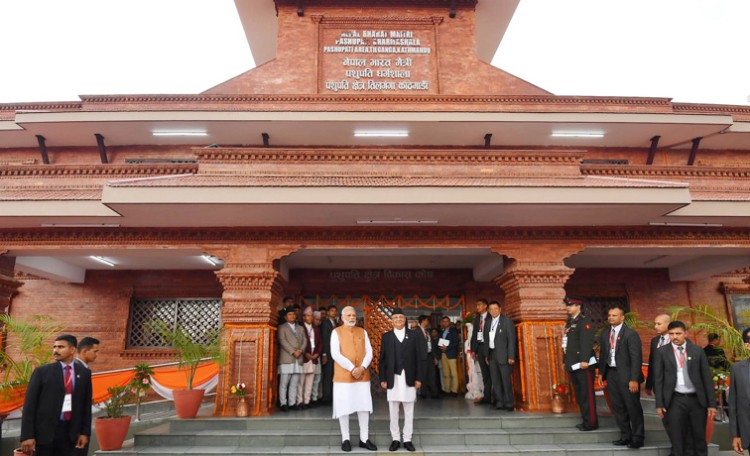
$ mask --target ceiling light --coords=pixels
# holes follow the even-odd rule
[[[723,224],[719,223],[698,223],[676,222],[650,222],[649,225],[654,226],[670,226],[693,227],[723,227]]]
[[[92,227],[99,228],[108,227],[106,228],[119,227],[121,224],[97,223],[43,223],[40,227],[58,227],[75,228]]]
[[[355,131],[354,134],[355,137],[408,137],[409,133],[406,131]]]
[[[437,224],[440,222],[437,220],[410,220],[394,219],[389,220],[357,220],[357,224],[367,225],[390,224]]]
[[[551,137],[571,138],[604,138],[604,132],[552,132]]]
[[[203,130],[155,130],[151,132],[153,136],[208,136],[207,131]]]
[[[208,255],[202,255],[201,258],[213,266],[217,266],[218,264],[218,262]]]
[[[90,258],[96,261],[111,267],[114,267],[115,265],[116,264],[100,256],[90,256]]]

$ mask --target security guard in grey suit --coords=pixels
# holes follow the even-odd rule
[[[573,388],[579,407],[583,423],[578,424],[577,428],[582,431],[590,431],[598,428],[598,421],[594,391],[594,366],[589,363],[594,354],[593,347],[595,330],[589,318],[581,314],[581,308],[584,303],[583,298],[566,297],[564,301],[569,318],[565,326],[562,344],[564,355],[564,365],[566,370],[570,375]]]

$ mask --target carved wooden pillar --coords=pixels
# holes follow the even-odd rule
[[[278,306],[284,294],[285,281],[274,267],[275,253],[265,248],[239,246],[224,252],[212,250],[212,254],[225,259],[225,267],[215,273],[224,287],[222,312],[223,344],[225,351],[225,361],[220,373],[215,414],[220,416],[233,415],[236,402],[229,392],[231,385],[242,382],[247,385],[247,397],[251,415],[268,415],[275,405],[276,386],[276,329],[278,314]]]
[[[4,314],[8,313],[13,296],[17,293],[18,289],[24,284],[14,278],[15,258],[3,256],[0,252],[0,313]],[[0,350],[4,350],[6,345],[6,332],[4,327],[0,329]]]
[[[514,320],[517,330],[519,354],[518,368],[513,370],[516,402],[526,410],[551,410],[552,385],[560,381],[567,381],[562,362],[561,338],[567,316],[563,302],[565,294],[564,285],[574,270],[564,265],[564,259],[581,250],[581,246],[570,245],[556,246],[531,244],[523,246],[514,246],[503,251],[511,257],[500,276],[495,279],[496,284],[501,287],[505,294],[503,313]]]

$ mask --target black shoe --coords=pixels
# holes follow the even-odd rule
[[[342,451],[346,452],[350,452],[351,450],[351,445],[349,440],[346,440],[342,443],[341,447]]]
[[[364,444],[360,439],[359,446],[360,448],[364,448],[371,451],[377,451],[377,447],[368,439]]]
[[[308,408],[308,406],[304,404],[302,404],[298,406],[299,411],[300,410],[304,410]]]
[[[409,441],[410,442],[404,442],[404,448],[409,451],[412,452],[416,451],[416,450],[413,444]]]
[[[638,449],[644,446],[644,442],[640,441],[632,441],[626,446],[631,449]]]
[[[588,431],[592,431],[598,429],[598,426],[589,426],[581,424],[578,428],[578,429],[585,432]]]
[[[628,439],[621,438],[618,440],[616,440],[612,442],[613,445],[618,446],[626,446],[630,444],[632,442]]]
[[[295,411],[300,410],[299,406],[295,405],[293,405],[289,407],[289,410]]]
[[[513,412],[515,410],[514,406],[509,406],[504,409],[510,412]]]
[[[490,403],[490,400],[486,399],[483,399],[474,403],[477,405],[485,405]]]
[[[389,451],[394,452],[392,451],[396,451],[399,447],[400,449],[400,441],[394,440],[392,442],[389,447]]]
[[[580,423],[576,425],[576,428],[580,430],[584,427],[584,424]]]
[[[499,405],[495,406],[495,409],[498,410],[505,410],[505,407],[501,406],[502,405]]]
[[[280,408],[281,412],[288,412],[289,410],[288,406],[286,405],[282,405]]]

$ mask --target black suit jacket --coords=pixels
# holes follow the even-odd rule
[[[504,365],[508,364],[508,359],[515,359],[517,352],[517,341],[515,327],[512,321],[507,317],[500,315],[495,334],[494,346],[495,348],[492,354],[496,359],[499,364]],[[490,358],[490,334],[492,317],[489,322],[485,322],[484,331],[484,342],[482,356],[486,358]]]
[[[415,381],[423,381],[425,377],[424,366],[424,361],[427,359],[426,346],[424,342],[424,337],[415,330],[406,329],[405,337],[403,341],[400,345],[397,338],[393,331],[386,332],[382,338],[379,362],[380,376],[381,381],[386,381],[388,389],[392,389],[394,385],[395,367],[398,346],[403,344],[403,364],[407,386],[414,386]]]
[[[479,347],[478,334],[479,334],[481,314],[477,314],[473,320],[473,327],[472,336],[470,342],[470,348],[471,352],[477,354],[478,356],[482,354],[478,352]],[[484,326],[486,329],[488,322],[492,321],[489,312],[485,312],[485,324]],[[483,343],[486,345],[486,342]],[[488,339],[484,339],[485,341]]]
[[[741,437],[743,449],[750,447],[750,359],[745,359],[734,364],[731,369],[730,374],[730,383],[728,399],[729,410],[730,428],[733,437]]]
[[[47,445],[53,442],[55,429],[60,417],[65,394],[63,371],[60,363],[56,361],[36,368],[32,374],[27,390],[24,403],[22,416],[21,441],[29,439],[35,439],[37,444]],[[74,389],[72,400],[72,415],[70,425],[70,436],[71,443],[77,441],[79,435],[91,436],[91,412],[92,394],[91,371],[79,363],[75,363],[74,370],[75,374]]]
[[[335,328],[335,326],[331,322],[327,316],[321,323],[320,328],[320,333],[322,341],[322,354],[325,354],[330,360],[330,345],[331,335]]]
[[[712,377],[706,356],[702,348],[686,340],[687,366],[687,373],[696,390],[697,397],[702,407],[716,407],[716,402]],[[655,375],[654,388],[656,407],[669,409],[677,381],[677,362],[675,358],[672,343],[660,347],[657,351],[654,369]]]
[[[636,381],[640,383],[644,381],[641,367],[642,363],[642,343],[640,338],[636,332],[623,324],[617,336],[617,340],[615,344],[615,358],[617,378],[622,382]],[[598,364],[601,374],[605,380],[609,367],[609,360],[611,355],[610,340],[611,326],[607,326],[600,334],[600,358]]]
[[[654,367],[659,340],[663,336],[659,335],[652,338],[650,344],[649,358],[648,363],[647,376],[645,384],[645,388],[649,390],[653,390],[654,386],[654,378],[655,376]]]

